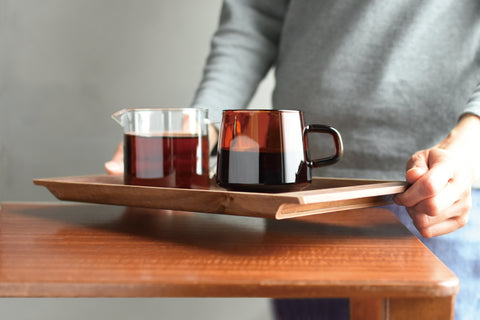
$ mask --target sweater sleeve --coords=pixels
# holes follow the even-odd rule
[[[467,104],[463,112],[463,114],[470,113],[468,114],[473,114],[479,117],[480,117],[480,83],[476,88],[474,92],[467,103]]]
[[[283,19],[288,5],[288,0],[224,0],[221,12],[219,26],[212,39],[210,52],[205,65],[202,79],[196,92],[192,105],[196,107],[201,107],[209,109],[209,118],[214,122],[218,122],[221,117],[221,110],[245,107],[251,99],[258,85],[275,62]]]

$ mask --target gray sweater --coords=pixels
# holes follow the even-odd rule
[[[212,121],[219,121],[222,109],[242,108],[247,105],[259,83],[271,67],[275,68],[276,84],[272,100],[274,108],[304,110],[307,123],[331,124],[341,132],[344,142],[344,157],[338,164],[314,170],[315,175],[355,178],[404,179],[405,163],[414,152],[433,146],[445,137],[463,113],[473,113],[480,116],[479,58],[480,32],[480,5],[478,0],[322,0],[224,0],[219,27],[212,40],[212,48],[205,67],[204,76],[194,98],[193,106],[208,107]],[[331,152],[332,141],[312,134],[309,140],[311,155],[315,157]]]

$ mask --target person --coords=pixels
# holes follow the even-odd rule
[[[272,98],[274,108],[295,108],[304,110],[307,123],[328,123],[336,127],[343,135],[345,155],[338,164],[314,170],[315,175],[353,178],[405,180],[411,185],[404,193],[394,196],[395,206],[389,207],[413,232],[459,276],[461,285],[456,304],[456,319],[478,319],[480,315],[480,281],[478,271],[480,264],[480,217],[480,192],[471,188],[480,177],[480,90],[479,81],[480,7],[477,0],[382,1],[378,0],[224,0],[218,28],[213,37],[203,76],[192,103],[196,107],[207,107],[212,121],[219,121],[222,109],[241,108],[247,106],[259,83],[271,68],[275,68],[275,87]],[[322,151],[322,141],[312,145],[312,150]]]

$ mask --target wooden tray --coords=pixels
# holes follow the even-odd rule
[[[307,189],[295,192],[275,193],[264,193],[229,191],[221,188],[213,182],[208,190],[138,186],[124,185],[122,176],[97,175],[81,176],[39,179],[34,180],[34,184],[45,186],[56,197],[61,200],[140,207],[236,215],[282,219],[360,208],[377,206],[391,203],[392,195],[406,190],[406,183],[398,181],[359,180],[351,179],[314,178],[311,185]]]

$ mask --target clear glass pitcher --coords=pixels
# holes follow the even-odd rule
[[[163,134],[167,132],[185,134],[197,135],[201,136],[208,133],[208,112],[206,109],[192,108],[128,108],[116,112],[111,117],[124,128],[124,133],[130,133],[138,135],[144,135],[148,136],[158,134]]]
[[[124,178],[125,184],[169,187],[192,188],[209,188],[209,155],[207,110],[196,108],[131,108],[121,110],[113,114],[112,118],[123,127],[124,135]]]

